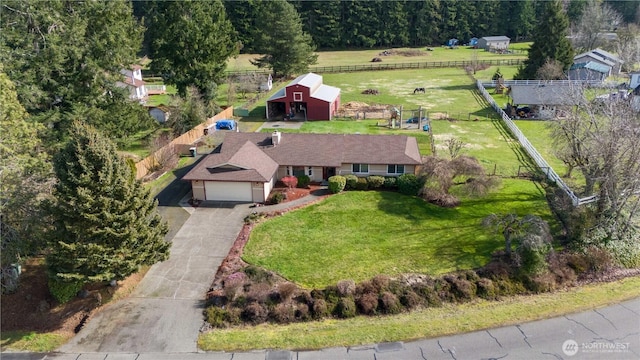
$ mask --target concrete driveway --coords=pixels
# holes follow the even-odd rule
[[[130,297],[107,307],[88,322],[78,335],[58,350],[69,353],[106,352],[159,352],[180,353],[197,351],[197,337],[203,321],[204,296],[209,287],[220,264],[229,251],[242,226],[244,218],[249,211],[249,204],[218,203],[196,208],[186,208],[192,214],[174,236],[169,259],[152,267]]]

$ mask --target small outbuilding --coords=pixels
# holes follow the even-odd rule
[[[604,81],[608,76],[611,71],[611,67],[603,64],[591,61],[584,63],[574,63],[570,68],[567,74],[568,79],[571,80],[599,81]]]
[[[340,105],[340,89],[336,87],[324,85],[322,76],[314,73],[308,73],[298,77],[292,81],[284,88],[273,95],[267,100],[266,107],[266,118],[269,120],[275,119],[296,120],[331,120],[337,111]]]
[[[573,60],[574,64],[579,63],[585,63],[591,61],[604,65],[608,66],[612,69],[608,75],[616,75],[620,73],[622,65],[624,62],[616,56],[604,50],[598,48],[587,52],[576,55]]]
[[[507,50],[510,42],[510,38],[506,36],[491,36],[487,37],[483,37],[479,39],[477,44],[479,48],[485,49],[486,51],[499,50]]]
[[[580,87],[562,84],[551,84],[538,84],[512,85],[509,94],[511,98],[511,105],[507,107],[512,110],[510,116],[519,118],[552,119],[560,117],[571,112],[574,106],[578,105],[582,98]],[[520,113],[519,109],[527,109]]]

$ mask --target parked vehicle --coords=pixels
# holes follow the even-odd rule
[[[408,119],[407,118],[406,123],[414,123],[416,124],[421,122],[425,122],[427,121],[427,117],[420,117],[422,118],[416,117],[412,117]]]

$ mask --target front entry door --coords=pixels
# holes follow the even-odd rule
[[[336,175],[336,168],[334,167],[323,167],[323,179],[326,180],[330,178],[331,177]]]

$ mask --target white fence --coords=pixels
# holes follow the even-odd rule
[[[576,85],[582,87],[586,86],[595,87],[611,88],[619,85],[619,83],[611,82],[604,82],[600,80],[505,80],[501,83],[506,86],[515,85],[561,85],[559,86]],[[481,84],[485,87],[490,87],[494,88],[498,85],[498,81],[494,80],[490,81],[486,81]]]
[[[572,200],[573,205],[577,206],[590,203],[596,201],[596,196],[592,196],[583,198],[579,198],[544,159],[540,154],[524,135],[511,119],[498,105],[487,91],[480,80],[477,80],[476,83],[478,88],[484,97],[491,105],[511,132],[518,140],[527,153],[549,180],[553,182],[567,194]]]

